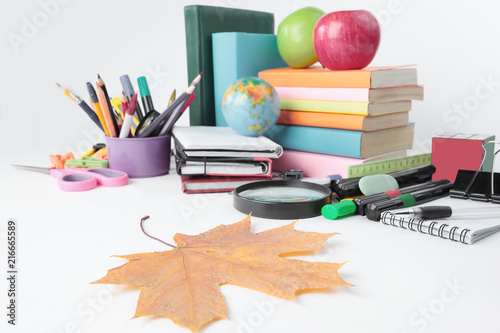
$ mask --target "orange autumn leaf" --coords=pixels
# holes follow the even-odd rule
[[[169,251],[145,253],[117,256],[129,260],[124,265],[109,270],[106,276],[93,283],[134,285],[140,287],[140,294],[134,318],[149,315],[171,318],[177,324],[187,327],[192,331],[197,331],[212,321],[227,317],[227,311],[223,296],[219,290],[219,285],[230,284],[246,287],[284,298],[293,299],[300,290],[349,285],[339,276],[337,270],[344,264],[311,262],[280,257],[280,255],[321,249],[321,244],[336,233],[301,232],[294,229],[294,223],[259,233],[251,233],[250,215],[240,222],[230,225],[222,225],[195,236],[176,234],[173,238],[178,247]]]

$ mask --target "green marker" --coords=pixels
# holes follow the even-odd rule
[[[337,219],[337,218],[353,214],[356,210],[356,204],[351,200],[341,200],[343,201],[333,204],[328,204],[323,206],[321,212],[324,217],[331,220]]]

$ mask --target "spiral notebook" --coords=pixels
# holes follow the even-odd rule
[[[498,218],[475,219],[475,220],[450,219],[435,221],[423,219],[402,217],[393,215],[389,212],[383,212],[380,221],[385,224],[439,237],[467,244],[472,244],[477,241],[500,231],[500,223]]]

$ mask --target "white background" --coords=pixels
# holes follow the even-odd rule
[[[9,327],[9,332],[188,332],[168,320],[130,319],[133,315],[138,292],[132,288],[118,293],[105,286],[88,285],[122,262],[109,255],[164,250],[163,246],[143,236],[138,227],[139,218],[149,213],[151,232],[168,241],[177,232],[195,234],[220,225],[240,221],[244,215],[232,209],[229,195],[182,195],[178,175],[131,181],[128,186],[118,189],[100,188],[90,192],[70,194],[59,191],[52,177],[14,170],[8,165],[13,163],[49,166],[48,154],[81,153],[103,137],[82,111],[56,87],[56,81],[87,99],[85,82],[95,82],[99,72],[113,97],[121,92],[119,76],[129,74],[133,81],[139,76],[147,75],[155,106],[162,111],[173,89],[182,92],[188,86],[183,13],[184,5],[199,4],[269,11],[275,14],[275,28],[289,13],[306,6],[315,6],[327,12],[348,9],[366,9],[377,15],[382,29],[381,45],[372,65],[417,64],[420,83],[425,85],[425,102],[414,102],[410,120],[416,123],[415,152],[429,152],[432,135],[439,132],[485,133],[499,136],[500,88],[500,30],[497,22],[500,15],[500,2],[491,0],[461,1],[374,0],[370,1],[272,1],[252,0],[176,1],[49,1],[29,1],[1,0],[0,6],[0,216],[4,237],[7,218],[15,218],[19,224],[18,327]],[[341,275],[356,287],[345,287],[298,296],[298,301],[284,301],[240,287],[225,286],[221,288],[227,302],[229,318],[207,326],[204,332],[275,332],[281,327],[290,332],[443,332],[498,331],[500,303],[498,234],[469,246],[381,226],[358,217],[330,223],[316,218],[299,221],[297,229],[323,232],[342,232],[326,243],[324,251],[305,259],[348,263],[340,270]],[[287,222],[253,218],[255,232],[282,225]],[[6,287],[2,278],[0,304],[6,304]],[[419,311],[430,307],[432,316],[424,320]],[[5,310],[0,310],[0,327],[6,326]],[[450,293],[450,284],[457,284],[464,288]],[[178,123],[188,125],[187,113]],[[2,259],[6,247],[2,237]],[[25,28],[34,23],[36,29]]]

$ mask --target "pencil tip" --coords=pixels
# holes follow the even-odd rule
[[[62,86],[60,84],[56,82],[56,84],[59,88],[60,87]]]
[[[97,74],[98,79],[100,79],[101,78],[99,74]]]

